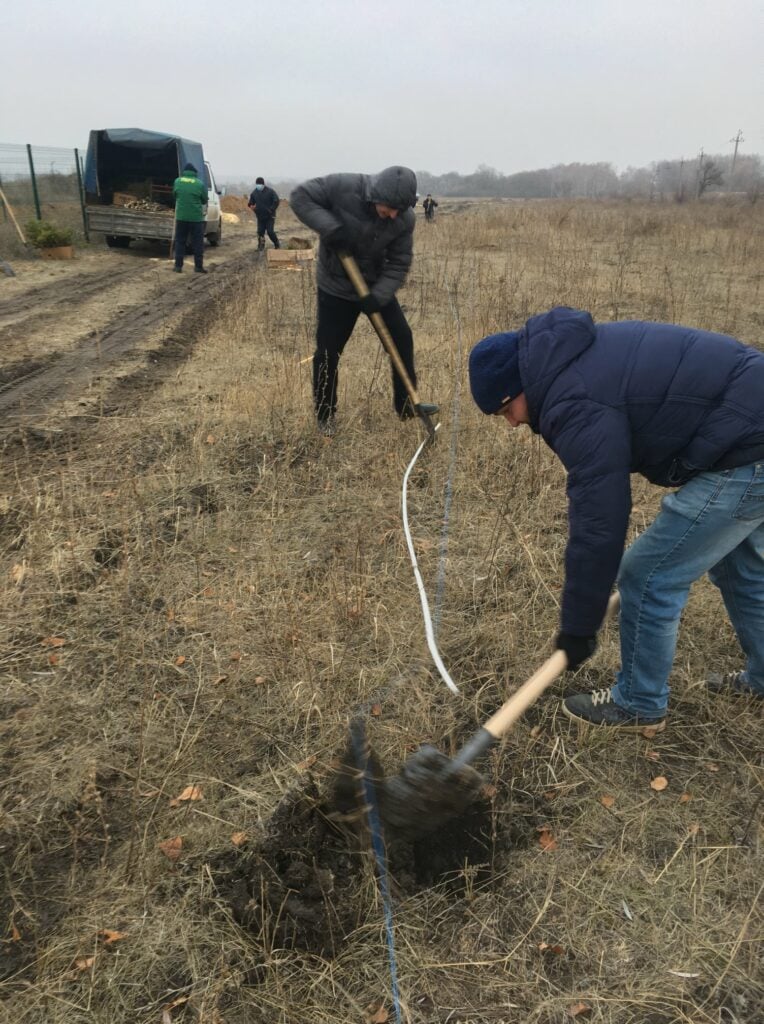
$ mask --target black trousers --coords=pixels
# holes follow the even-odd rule
[[[279,240],[275,232],[275,216],[271,215],[260,216],[256,214],[258,239],[262,244],[264,241],[264,237],[266,233],[276,248],[280,247]]]
[[[328,420],[336,412],[339,358],[351,335],[361,310],[358,302],[339,298],[318,289],[318,319],[316,337],[316,349],[313,360],[313,390],[315,410],[319,423]],[[412,383],[416,388],[412,332],[397,299],[393,299],[380,310],[383,319],[388,328]],[[408,395],[403,382],[393,367],[392,378],[394,408],[399,415],[406,410]]]
[[[193,251],[195,267],[199,269],[203,268],[203,254],[205,221],[193,222],[181,220],[175,220],[175,266],[182,269],[187,243],[191,245]]]

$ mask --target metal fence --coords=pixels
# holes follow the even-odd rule
[[[45,220],[87,236],[84,214],[84,198],[82,186],[82,161],[78,149],[0,143],[0,227],[4,234],[13,227],[13,217],[22,228],[31,220]]]

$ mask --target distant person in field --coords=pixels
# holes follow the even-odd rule
[[[319,431],[329,434],[333,432],[337,402],[338,368],[340,357],[360,314],[381,313],[412,382],[416,386],[412,332],[395,295],[406,279],[412,261],[415,218],[413,207],[417,196],[415,172],[405,167],[392,166],[373,176],[349,173],[328,175],[305,182],[292,192],[290,202],[293,212],[305,224],[319,233],[320,241],[317,277],[318,291],[318,317],[313,365],[313,396]],[[363,300],[359,299],[338,258],[338,251],[354,256],[371,293]],[[403,381],[392,369],[394,407],[399,417],[405,419],[414,415]]]
[[[207,214],[208,188],[199,177],[196,167],[188,162],[179,177],[174,180],[173,193],[175,199],[174,270],[177,274],[182,272],[186,247],[190,243],[194,255],[195,273],[207,274],[203,264],[204,228]]]
[[[692,583],[706,573],[720,591],[746,659],[744,670],[709,673],[705,682],[714,692],[764,699],[764,353],[726,336],[682,326],[636,321],[595,324],[589,313],[560,306],[528,320],[521,330],[484,337],[470,352],[469,369],[473,398],[485,414],[504,417],[512,428],[527,424],[559,457],[566,468],[569,526],[558,646],[567,656],[569,669],[575,669],[592,655],[614,581],[620,593],[621,667],[611,687],[567,697],[562,707],[570,718],[619,730],[663,729],[680,618]],[[653,523],[624,551],[631,507],[630,475],[637,472],[655,484],[670,488]]]
[[[275,190],[265,184],[263,177],[258,177],[254,188],[250,196],[248,206],[252,210],[257,222],[258,246],[258,251],[262,251],[265,247],[265,237],[266,233],[276,249],[280,248],[280,243],[275,231],[275,219],[280,201],[279,197]]]
[[[437,208],[438,204],[432,197],[430,193],[428,193],[423,203],[423,208],[426,221],[432,222],[435,217],[435,209]]]

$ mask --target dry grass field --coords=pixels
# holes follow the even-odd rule
[[[0,1019],[19,1024],[370,1024],[394,1021],[383,912],[370,852],[329,822],[331,783],[351,713],[364,708],[373,745],[390,773],[423,741],[450,753],[548,656],[556,626],[566,531],[564,471],[537,438],[480,416],[471,403],[465,369],[469,346],[558,302],[589,309],[597,319],[642,317],[697,325],[761,344],[762,205],[468,204],[443,202],[434,225],[417,224],[415,265],[400,298],[414,327],[421,395],[442,405],[440,437],[413,470],[408,505],[417,555],[439,625],[438,645],[461,694],[452,696],[431,666],[400,514],[401,478],[422,433],[392,416],[388,367],[369,325],[359,324],[341,365],[339,430],[331,441],[316,435],[310,410],[310,362],[315,305],[312,271],[242,270],[187,360],[156,386],[133,390],[132,404],[56,441],[7,443],[1,466],[0,551],[4,595],[0,743]],[[753,702],[709,698],[701,684],[706,670],[740,668],[740,653],[716,591],[704,581],[694,589],[681,628],[668,729],[653,740],[581,734],[557,711],[562,693],[608,682],[618,665],[617,625],[606,626],[595,660],[556,684],[485,764],[485,800],[461,820],[421,842],[391,850],[394,929],[403,1020],[415,1024],[562,1024],[570,1019],[612,1024],[756,1024],[764,1019],[762,956],[762,720]],[[662,493],[635,479],[632,531],[649,523]],[[453,493],[446,531],[443,510],[449,483]]]

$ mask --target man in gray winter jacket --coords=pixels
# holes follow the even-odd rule
[[[347,173],[315,178],[300,185],[291,193],[290,204],[296,216],[320,235],[317,277],[318,291],[318,317],[313,365],[313,395],[319,430],[327,435],[333,433],[337,399],[338,367],[340,356],[360,314],[381,313],[412,382],[416,386],[412,331],[394,294],[405,280],[412,261],[415,218],[413,209],[416,199],[416,176],[411,169],[394,165],[374,176]],[[371,293],[363,300],[359,299],[338,258],[338,252],[347,252],[355,258]],[[395,409],[400,418],[408,418],[414,414],[403,383],[393,368],[393,392]]]

